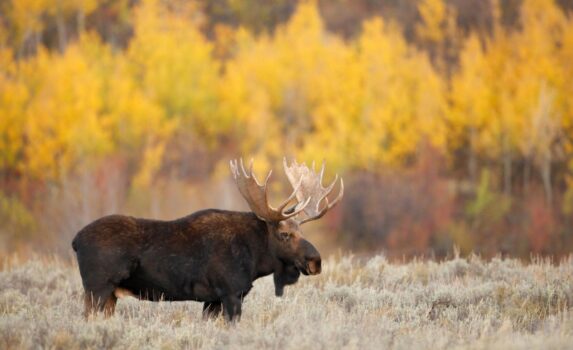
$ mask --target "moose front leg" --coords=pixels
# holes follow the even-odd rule
[[[205,302],[203,308],[203,319],[209,319],[218,317],[221,314],[222,310],[222,304],[219,300],[215,302]]]
[[[242,301],[240,297],[233,295],[231,295],[224,298],[222,302],[223,306],[223,310],[227,321],[239,321],[241,314],[241,309]]]

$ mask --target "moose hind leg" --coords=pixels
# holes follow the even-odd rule
[[[106,318],[111,316],[114,314],[117,298],[113,293],[114,289],[113,287],[108,287],[97,290],[85,290],[84,301],[84,316],[86,319],[97,312],[103,312]]]
[[[238,321],[241,316],[241,310],[242,300],[238,297],[234,295],[223,298],[223,306],[225,317],[228,321]]]
[[[222,310],[222,303],[219,301],[215,302],[205,302],[203,308],[203,319],[210,319],[218,317],[221,314]]]
[[[78,263],[85,293],[84,301],[85,307],[84,316],[87,318],[92,314],[96,312],[104,312],[105,316],[108,317],[114,314],[117,297],[115,293],[116,288],[124,279],[129,277],[132,266],[128,260],[104,254],[99,252],[78,252]]]
[[[117,301],[117,297],[116,297],[113,292],[108,298],[104,304],[103,307],[104,317],[108,318],[114,315]]]

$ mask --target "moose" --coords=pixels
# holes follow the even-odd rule
[[[77,259],[84,289],[84,314],[85,318],[102,311],[106,317],[113,315],[118,297],[130,295],[142,300],[157,301],[183,301],[190,300],[203,302],[203,318],[210,318],[223,314],[228,321],[240,320],[242,300],[251,291],[253,280],[273,273],[276,296],[282,296],[285,286],[296,283],[301,275],[318,275],[321,271],[321,256],[315,247],[302,237],[301,224],[321,218],[343,198],[344,184],[341,178],[339,195],[330,202],[328,198],[338,180],[338,174],[329,186],[322,187],[325,162],[319,171],[294,161],[289,165],[284,157],[282,166],[293,189],[293,193],[276,208],[270,205],[267,196],[267,186],[273,170],[270,170],[262,186],[253,173],[253,160],[246,171],[242,159],[230,161],[232,175],[251,212],[242,212],[208,209],[171,221],[144,219],[120,215],[105,216],[89,224],[78,232],[72,243]]]

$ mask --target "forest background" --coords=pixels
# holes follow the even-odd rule
[[[0,0],[0,252],[70,252],[70,241],[80,227],[105,214],[118,213],[171,220],[205,207],[247,209],[227,170],[230,158],[253,157],[259,178],[272,167],[274,171],[271,191],[275,203],[289,191],[281,169],[283,156],[308,162],[326,160],[328,182],[336,172],[345,178],[346,192],[343,202],[323,219],[305,228],[321,251],[385,252],[389,257],[446,256],[455,246],[462,254],[477,253],[485,257],[501,254],[527,258],[534,254],[562,256],[573,251],[573,2],[564,0],[410,0],[260,1],[56,0]]]

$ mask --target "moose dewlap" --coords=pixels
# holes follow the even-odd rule
[[[228,321],[240,318],[242,301],[252,287],[252,281],[273,273],[276,295],[281,297],[285,286],[296,282],[301,274],[313,275],[321,273],[321,257],[316,248],[302,236],[301,224],[320,218],[342,199],[344,187],[341,178],[339,195],[331,202],[327,198],[333,189],[338,177],[326,188],[322,186],[324,162],[319,172],[295,161],[290,166],[284,158],[283,164],[286,175],[293,188],[292,194],[276,209],[269,204],[266,191],[271,171],[261,186],[252,171],[252,161],[247,171],[241,161],[230,161],[232,175],[240,192],[250,207],[251,212],[238,212],[213,209],[203,210],[173,221],[162,221],[115,215],[103,217],[91,223],[78,232],[71,245],[76,253],[85,293],[85,316],[99,311],[108,316],[113,314],[118,296],[131,295],[143,300],[160,300],[175,301],[192,300],[204,302],[203,313],[205,317],[215,316],[223,312]]]

